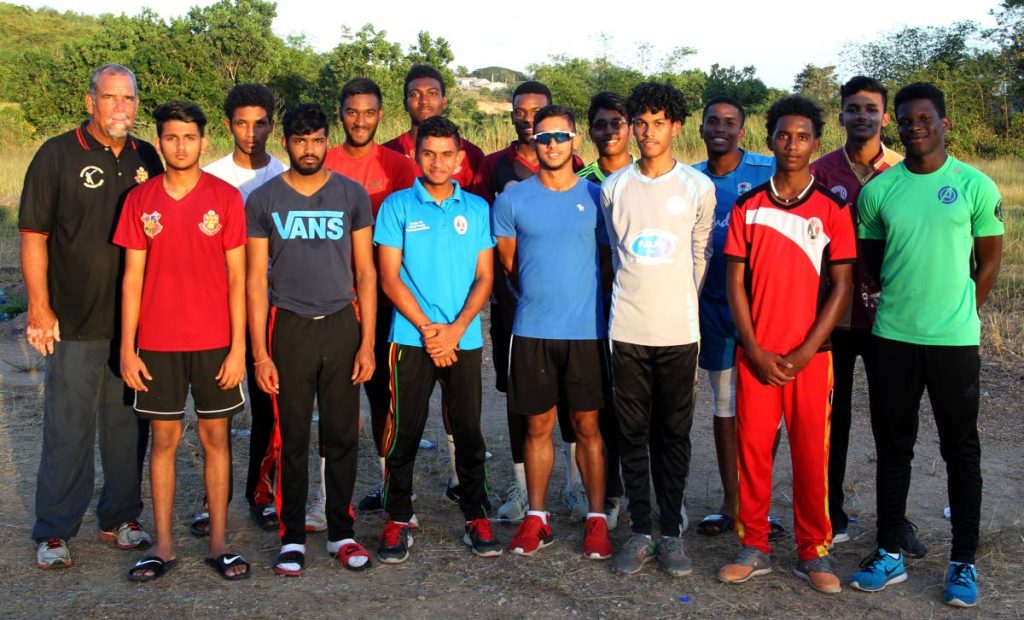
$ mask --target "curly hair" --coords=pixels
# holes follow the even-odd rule
[[[265,110],[269,118],[273,119],[276,107],[273,93],[265,85],[252,83],[236,84],[228,94],[223,104],[223,109],[226,119],[231,120],[236,109],[243,107],[259,107]]]
[[[769,138],[773,135],[779,119],[785,116],[803,116],[812,122],[815,138],[820,138],[825,124],[822,109],[811,99],[798,95],[791,95],[778,100],[768,108],[766,126]]]
[[[330,128],[327,117],[320,104],[310,103],[299,103],[285,113],[282,120],[283,132],[286,139],[293,135],[304,136],[314,134],[322,128],[327,136]]]
[[[403,91],[403,97],[408,100],[409,92],[409,86],[411,82],[417,79],[427,78],[432,79],[438,82],[442,98],[446,95],[446,85],[443,75],[433,66],[425,63],[413,64],[405,76]]]
[[[931,101],[940,117],[946,118],[946,108],[944,95],[943,91],[933,84],[928,82],[915,82],[902,87],[896,94],[894,98],[894,109],[909,101],[920,99],[925,99]]]
[[[646,112],[654,113],[662,111],[670,121],[683,123],[690,113],[683,93],[670,85],[653,82],[648,82],[637,85],[631,92],[626,103],[629,118],[633,119]]]

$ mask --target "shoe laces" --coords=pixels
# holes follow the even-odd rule
[[[964,587],[971,587],[976,580],[976,573],[974,567],[966,563],[956,562],[951,565],[951,573],[948,581],[951,584]]]
[[[663,536],[658,544],[665,553],[674,553],[678,551],[683,550],[684,546],[683,541],[681,537]]]
[[[632,534],[623,547],[623,553],[628,556],[633,555],[637,555],[641,550],[645,550],[649,548],[651,544],[651,540],[647,536],[640,534]]]
[[[608,533],[607,523],[606,519],[599,517],[595,517],[593,518],[587,518],[585,525],[585,536],[588,537],[594,536],[607,537]]]
[[[759,562],[763,562],[763,553],[756,548],[748,546],[742,546],[733,563],[749,566]]]
[[[398,546],[403,532],[408,526],[404,524],[393,521],[389,521],[385,526],[382,532],[382,540],[385,546],[390,547]]]
[[[524,494],[524,490],[517,484],[513,484],[509,489],[507,495],[507,500],[516,500],[521,502]]]
[[[540,538],[540,534],[544,524],[543,520],[539,517],[535,515],[528,515],[523,521],[518,530],[516,538],[527,537],[535,537]]]
[[[493,540],[494,538],[490,522],[488,519],[482,518],[472,520],[468,526],[469,533],[480,541],[489,542]]]
[[[141,531],[142,529],[141,525],[137,521],[133,520],[129,520],[121,525],[121,528],[126,528],[133,531]]]
[[[916,535],[918,531],[918,527],[912,522],[908,519],[904,518],[902,526],[904,533],[917,536]]]
[[[872,554],[865,557],[860,563],[860,568],[869,571],[873,571],[877,565],[883,562],[888,557],[892,558],[883,550],[879,548]]]
[[[58,549],[64,546],[64,540],[57,538],[51,538],[46,541],[48,551],[49,550]]]
[[[830,564],[827,559],[823,557],[820,557],[802,562],[802,567],[805,572],[810,573],[820,573],[835,574]]]

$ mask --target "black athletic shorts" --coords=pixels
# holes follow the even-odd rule
[[[137,391],[133,407],[139,417],[154,420],[183,420],[187,397],[190,390],[194,401],[197,418],[212,419],[229,417],[243,410],[245,401],[241,385],[224,391],[219,387],[216,377],[230,347],[216,349],[190,352],[163,352],[140,350],[139,355],[153,379],[144,381],[149,391]]]
[[[606,340],[569,340],[541,339],[512,336],[510,348],[510,364],[508,386],[508,405],[511,410],[522,415],[535,415],[547,412],[559,403],[563,403],[572,411],[587,411],[601,409],[604,405],[604,372]]]

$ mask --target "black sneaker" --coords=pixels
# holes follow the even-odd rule
[[[900,544],[901,548],[907,556],[916,559],[924,558],[928,552],[927,548],[917,537],[917,526],[904,517],[902,526],[903,532]]]
[[[470,522],[466,526],[463,542],[472,548],[473,553],[481,557],[495,557],[501,555],[503,550],[503,546],[494,536],[488,519],[484,518],[480,518]]]
[[[377,485],[364,497],[358,503],[357,508],[359,511],[364,512],[379,511],[383,509],[382,496],[382,489],[381,485]]]
[[[378,558],[381,563],[396,564],[406,561],[409,556],[409,548],[414,544],[409,524],[389,521],[385,526],[381,534],[378,550]]]
[[[461,485],[451,485],[451,478],[449,478],[445,491],[442,496],[442,502],[447,505],[450,505],[457,508],[460,506],[461,496]],[[483,503],[483,508],[489,513],[492,509],[492,505],[489,498],[485,496]]]

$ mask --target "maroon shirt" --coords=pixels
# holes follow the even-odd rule
[[[902,156],[882,145],[882,149],[872,161],[873,171],[868,177],[860,177],[855,171],[843,147],[828,153],[811,163],[811,172],[819,183],[830,189],[832,193],[845,202],[849,204],[854,223],[858,221],[857,202],[860,192],[865,184],[903,159]],[[867,266],[860,240],[858,239],[857,253],[858,259],[854,265],[853,282],[853,300],[836,325],[840,328],[869,332],[873,325],[881,288],[867,272]]]

